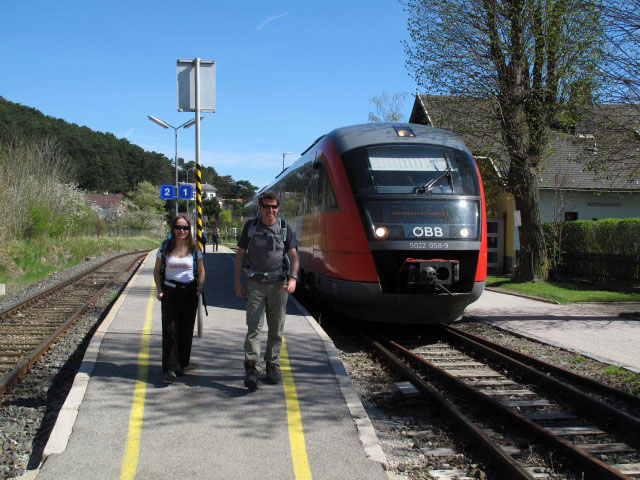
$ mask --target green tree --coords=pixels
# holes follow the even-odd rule
[[[603,57],[603,38],[598,10],[582,0],[403,0],[409,16],[408,25],[410,41],[406,42],[407,65],[418,83],[432,95],[446,95],[463,100],[465,118],[487,118],[488,122],[498,126],[497,133],[478,125],[471,135],[484,136],[488,151],[504,173],[505,187],[513,194],[522,219],[521,242],[521,260],[517,278],[523,281],[542,281],[548,277],[548,263],[539,212],[538,174],[544,163],[550,129],[560,111],[568,105],[576,85],[591,86],[582,90],[596,91],[598,84],[598,67]],[[574,101],[586,101],[585,96],[574,95]]]
[[[134,190],[128,193],[127,196],[131,201],[131,202],[142,210],[147,211],[152,211],[158,214],[164,214],[165,201],[159,197],[159,187],[153,185],[147,181],[142,181],[136,186]]]
[[[220,226],[225,228],[231,225],[232,221],[232,215],[230,210],[224,210],[220,211],[218,219]]]
[[[203,200],[202,205],[203,215],[207,216],[209,220],[209,225],[213,224],[214,220],[216,220],[220,211],[220,205],[214,197],[209,199]]]

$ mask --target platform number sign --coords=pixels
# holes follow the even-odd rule
[[[193,198],[193,187],[190,185],[180,185],[178,188],[178,195],[179,199],[188,200]]]
[[[176,190],[175,186],[173,185],[164,184],[160,186],[160,198],[166,200],[171,200],[175,198],[176,194],[175,190]]]

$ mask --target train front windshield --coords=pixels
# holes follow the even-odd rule
[[[354,150],[344,155],[345,163],[355,194],[392,194],[415,193],[429,195],[461,195],[480,196],[475,165],[470,155],[465,152],[444,147],[425,145],[383,145]]]
[[[468,153],[450,148],[427,145],[384,145],[355,150],[344,154],[344,162],[351,184],[364,217],[370,238],[392,240],[408,239],[453,240],[478,240],[480,232],[480,197],[477,173],[473,159]]]

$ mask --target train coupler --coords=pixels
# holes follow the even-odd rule
[[[409,293],[428,290],[441,290],[449,293],[446,287],[459,280],[459,271],[460,269],[458,260],[431,259],[427,260],[419,259],[407,258],[402,265],[399,272],[399,288]]]

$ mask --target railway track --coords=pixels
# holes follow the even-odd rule
[[[64,331],[104,293],[122,274],[131,270],[148,252],[133,252],[115,256],[18,304],[0,313],[0,395],[22,378],[33,364],[42,356],[60,334]]]
[[[640,419],[636,416],[640,403],[637,397],[553,366],[450,327],[443,326],[408,338],[390,338],[358,328],[358,333],[432,403],[436,402],[465,433],[466,437],[488,456],[504,478],[514,479],[555,478],[558,470],[582,479],[625,479],[640,478]]]

